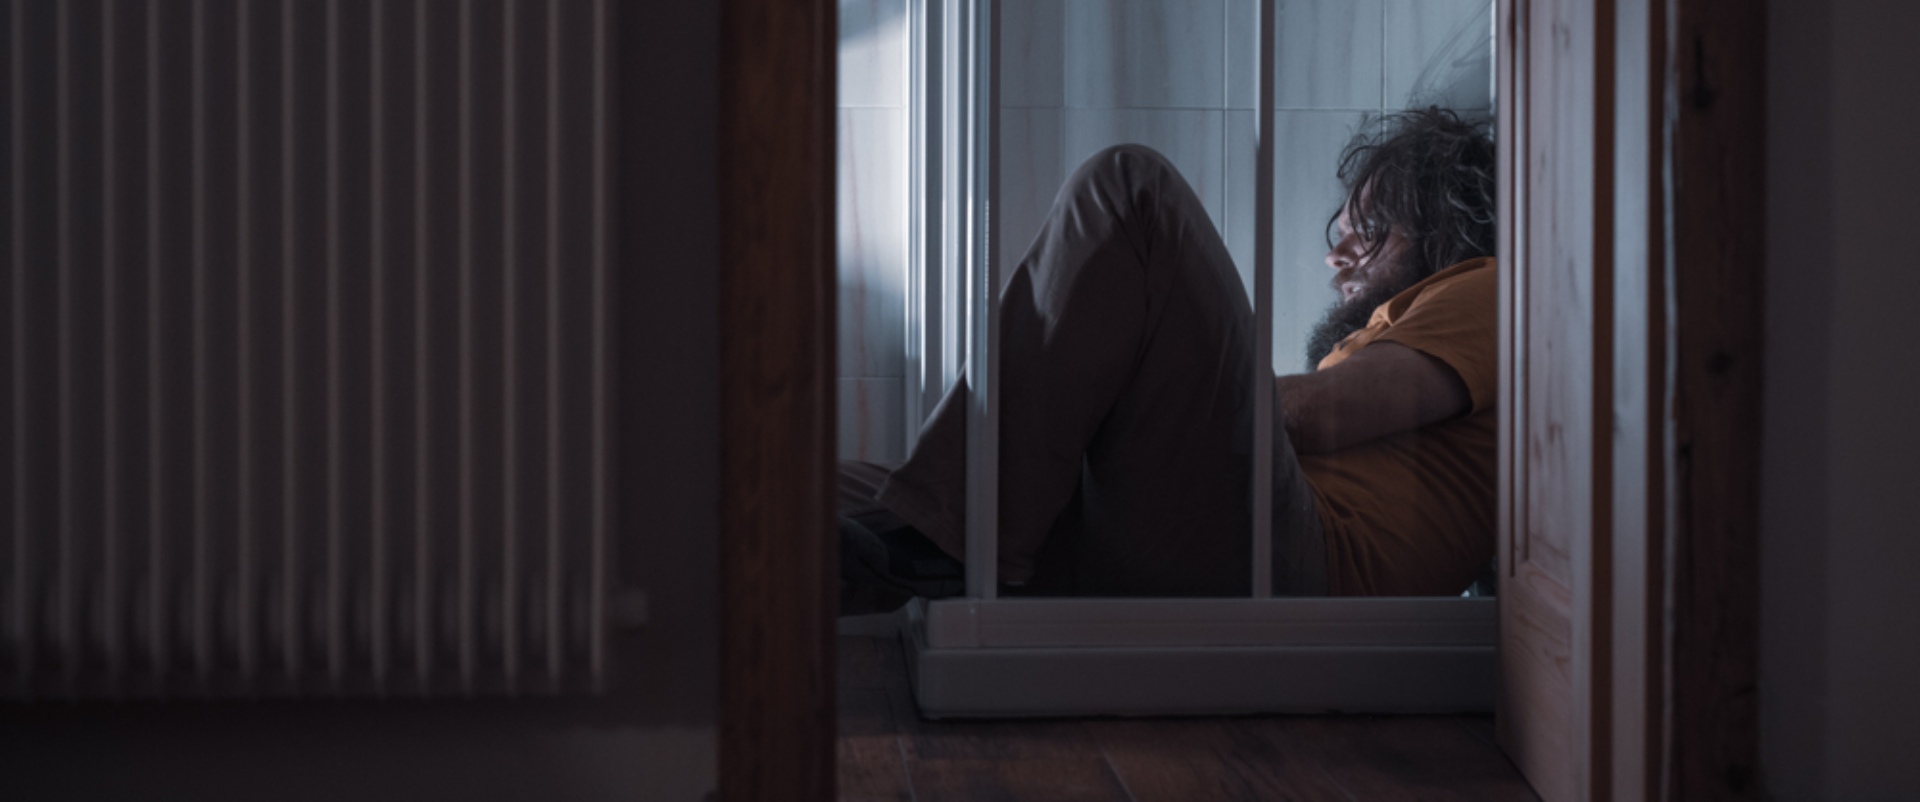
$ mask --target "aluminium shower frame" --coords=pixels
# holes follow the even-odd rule
[[[998,336],[993,298],[1001,276],[990,222],[997,207],[998,0],[911,0],[909,43],[912,228],[906,317],[909,331],[906,436],[911,445],[923,418],[964,369],[968,383],[967,597],[910,604],[900,618],[915,694],[923,713],[932,718],[1076,715],[1179,715],[1269,712],[1439,712],[1492,710],[1496,695],[1496,601],[1491,598],[1274,598],[1271,591],[1272,337],[1256,338],[1254,397],[1252,596],[1226,599],[999,598],[997,592]],[[1270,221],[1273,213],[1275,0],[1260,0],[1255,220]],[[1273,232],[1270,223],[1256,228],[1253,296],[1257,331],[1272,331]]]

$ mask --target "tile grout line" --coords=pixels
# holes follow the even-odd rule
[[[1228,191],[1232,169],[1230,122],[1227,115],[1232,109],[1232,97],[1231,84],[1233,72],[1231,14],[1229,10],[1232,0],[1222,0],[1222,37],[1220,50],[1222,69],[1221,121],[1220,132],[1222,179],[1220,190],[1222,197],[1222,218],[1220,227],[1225,240],[1234,237],[1230,223],[1232,216],[1227,207],[1232,201],[1232,193]]]

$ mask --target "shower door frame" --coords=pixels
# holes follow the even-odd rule
[[[1000,598],[997,581],[998,347],[994,304],[1001,273],[990,222],[997,205],[998,0],[916,0],[911,2],[914,106],[915,257],[909,282],[909,337],[908,428],[912,431],[954,378],[960,343],[986,359],[968,359],[967,596],[911,604],[901,618],[917,700],[929,717],[1352,711],[1397,712],[1492,711],[1497,696],[1496,603],[1492,598],[1272,598],[1270,472],[1273,382],[1256,380],[1253,468],[1253,595],[1243,599]],[[1273,82],[1261,80],[1258,89],[1255,219],[1270,219],[1273,208]],[[1272,227],[1256,229],[1254,307],[1257,330],[1272,330]],[[1272,75],[1275,55],[1275,0],[1260,2],[1260,75]],[[1271,339],[1258,338],[1255,371],[1271,364]]]

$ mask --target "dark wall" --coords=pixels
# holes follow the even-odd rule
[[[1909,40],[1920,27],[1920,6],[1897,0],[1839,3],[1816,0],[1770,0],[1768,55],[1768,236],[1761,673],[1762,763],[1767,794],[1776,799],[1884,799],[1920,797],[1920,763],[1912,760],[1913,723],[1920,720],[1920,637],[1919,527],[1912,504],[1920,485],[1920,363],[1909,335],[1912,299],[1920,296],[1920,264],[1910,235],[1920,217],[1920,108],[1911,76],[1920,75],[1920,59]]]

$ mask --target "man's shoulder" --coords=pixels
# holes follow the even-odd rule
[[[1479,314],[1483,312],[1491,316],[1497,295],[1497,281],[1496,260],[1492,257],[1482,257],[1456,264],[1422,280],[1388,302],[1386,309],[1387,320],[1397,325],[1415,310],[1437,312]]]
[[[1463,262],[1437,274],[1393,316],[1392,325],[1380,334],[1377,341],[1396,342],[1439,359],[1453,369],[1468,388],[1475,412],[1490,408],[1496,395],[1498,291],[1494,260],[1488,258]]]
[[[1447,288],[1459,288],[1464,287],[1477,290],[1483,288],[1493,289],[1497,281],[1497,262],[1494,257],[1488,256],[1464,261],[1437,272],[1412,288],[1424,293]]]

